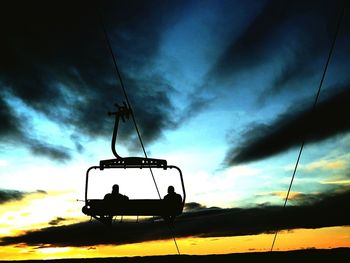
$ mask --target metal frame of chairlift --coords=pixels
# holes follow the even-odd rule
[[[125,119],[130,117],[131,111],[124,102],[124,106],[120,106],[116,105],[119,111],[107,113],[110,115],[115,115],[115,121],[111,146],[112,152],[116,158],[114,159],[101,160],[99,166],[92,166],[87,169],[85,187],[85,205],[82,209],[82,212],[87,215],[91,216],[102,222],[109,222],[110,224],[113,216],[160,216],[167,220],[174,220],[175,216],[179,215],[182,213],[185,202],[186,196],[185,188],[181,169],[174,165],[168,165],[166,160],[160,159],[137,157],[120,157],[115,148],[118,128],[120,117],[124,123]],[[178,204],[174,207],[170,207],[161,199],[130,199],[119,204],[115,204],[112,206],[104,204],[104,200],[100,199],[88,199],[88,194],[89,172],[94,169],[98,169],[102,170],[107,169],[113,169],[115,168],[124,169],[137,168],[141,169],[145,168],[154,169],[176,169],[179,173],[183,194],[182,199],[182,203]],[[105,218],[109,219],[106,221]]]

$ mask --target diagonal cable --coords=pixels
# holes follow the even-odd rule
[[[326,74],[331,58],[335,45],[336,41],[340,28],[341,23],[345,12],[346,0],[344,0],[343,3],[342,9],[338,18],[336,28],[328,55],[320,81],[318,89],[313,105],[309,114],[311,121],[311,118],[315,110],[321,90]],[[305,143],[305,138],[303,138],[298,155],[293,172],[292,176],[287,193],[283,207],[283,209],[285,208],[289,197],[290,192],[295,176],[301,156]],[[273,251],[274,246],[278,233],[278,228],[275,232],[274,238],[272,244],[270,251]]]

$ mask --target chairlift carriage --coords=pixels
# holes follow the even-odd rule
[[[86,173],[85,194],[85,204],[82,209],[83,213],[96,219],[103,223],[111,224],[113,216],[159,216],[168,221],[173,221],[175,217],[182,213],[186,196],[182,172],[179,167],[172,165],[168,165],[166,160],[160,159],[137,157],[123,157],[119,156],[116,150],[116,141],[120,117],[124,123],[132,113],[131,110],[124,102],[123,106],[116,105],[119,111],[107,113],[110,115],[115,115],[115,121],[112,139],[111,148],[113,153],[116,158],[113,159],[101,160],[99,165],[88,168]],[[132,168],[144,169],[161,169],[165,170],[170,169],[174,169],[178,171],[181,182],[182,190],[182,200],[172,200],[172,201],[161,199],[139,199],[115,200],[112,202],[101,199],[88,199],[89,174],[91,170],[96,169],[104,170],[105,169],[134,169]]]

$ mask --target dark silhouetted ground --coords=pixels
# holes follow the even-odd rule
[[[262,252],[240,253],[220,255],[200,255],[196,256],[186,255],[152,256],[144,257],[131,257],[109,258],[74,259],[63,259],[47,260],[51,263],[76,263],[80,262],[89,263],[98,263],[139,262],[143,263],[152,262],[158,263],[159,262],[171,263],[180,262],[210,262],[215,263],[228,262],[232,263],[237,262],[275,262],[285,263],[286,261],[298,263],[307,262],[311,263],[324,262],[338,263],[343,262],[350,262],[350,248],[338,248],[334,249],[311,249],[281,252]],[[45,260],[26,260],[22,261],[17,261],[15,262],[27,263],[43,262]],[[15,261],[0,261],[2,263],[9,262],[13,262]]]

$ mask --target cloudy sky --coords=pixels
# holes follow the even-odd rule
[[[162,221],[145,220],[137,224],[127,221],[108,230],[81,213],[86,169],[102,160],[113,158],[110,146],[114,120],[106,114],[125,100],[104,33],[105,27],[147,152],[149,157],[164,159],[182,169],[187,194],[185,212],[175,223],[173,232],[182,253],[195,254],[264,251],[271,249],[274,229],[281,229],[274,249],[283,250],[313,247],[324,248],[350,246],[350,217],[344,213],[350,200],[350,123],[347,116],[350,105],[350,27],[349,7],[339,0],[305,1],[241,0],[133,1],[10,1],[2,6],[0,56],[0,255],[5,259],[177,254],[171,234]],[[124,171],[92,172],[90,198],[102,198],[115,182],[129,198],[159,198],[149,171]],[[144,156],[131,120],[120,124],[117,151],[122,156]],[[165,195],[167,187],[170,183],[181,193],[177,174],[172,171],[154,171],[161,195]],[[305,143],[286,208],[282,208],[302,141]],[[336,31],[336,40],[316,106],[313,106]]]

